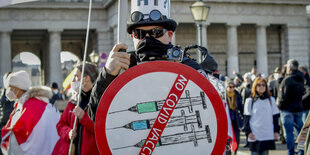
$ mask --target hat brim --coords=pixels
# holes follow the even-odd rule
[[[136,28],[136,27],[145,26],[163,26],[165,29],[170,30],[174,32],[177,26],[177,25],[176,21],[175,21],[171,19],[164,19],[166,20],[156,21],[144,21],[138,22],[132,23],[134,22],[128,22],[127,32],[130,34],[132,34],[132,30]]]

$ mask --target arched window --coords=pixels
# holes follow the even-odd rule
[[[32,86],[42,85],[41,78],[41,62],[39,58],[37,56],[30,52],[21,52],[13,58],[12,66],[13,70],[13,72],[21,70],[25,70],[29,75],[31,79],[32,83]]]
[[[62,51],[61,54],[60,59],[61,57],[61,61],[63,74],[64,79],[66,79],[66,77],[70,74],[73,69],[75,64],[80,61],[78,57],[74,54],[68,51]]]

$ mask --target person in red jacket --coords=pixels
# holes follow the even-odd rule
[[[87,107],[89,100],[94,81],[98,75],[97,67],[93,64],[88,62],[85,65],[85,69],[84,76],[85,77],[81,78],[82,64],[77,65],[75,69],[74,79],[71,84],[71,88],[75,94],[70,100],[59,121],[56,127],[60,138],[56,145],[52,154],[58,155],[61,154],[68,154],[71,139],[74,140],[74,148],[75,154],[80,155],[92,154],[90,155],[100,154],[96,144],[95,137],[94,124],[87,114]],[[80,83],[80,80],[83,80],[82,90],[80,98],[80,103],[77,107],[77,96]],[[78,120],[77,126],[76,130],[73,130],[75,116],[77,116]]]

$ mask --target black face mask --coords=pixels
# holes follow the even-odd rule
[[[171,43],[167,44],[163,44],[162,42],[158,40],[153,37],[150,37],[146,36],[138,45],[136,52],[139,60],[142,62],[144,61],[159,60],[164,60],[163,56],[167,54],[167,50],[173,47],[173,46]]]

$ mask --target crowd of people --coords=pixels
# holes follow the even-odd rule
[[[24,71],[8,73],[3,77],[4,87],[0,101],[1,141],[2,154],[68,154],[70,149],[72,154],[99,154],[95,139],[94,125],[97,109],[101,96],[112,81],[119,75],[120,71],[141,63],[156,60],[166,60],[167,50],[175,47],[171,43],[177,22],[169,18],[169,8],[162,0],[154,4],[144,2],[144,5],[140,5],[140,1],[132,0],[132,13],[127,29],[133,40],[136,51],[131,54],[119,51],[127,49],[127,45],[122,43],[116,44],[111,51],[104,68],[98,71],[96,65],[86,62],[84,69],[84,74],[82,78],[82,63],[76,66],[71,88],[73,92],[62,115],[54,105],[55,100],[66,98],[60,91],[57,84],[53,83],[51,87],[42,86],[32,87],[29,75]],[[237,144],[239,144],[241,131],[246,133],[249,148],[253,155],[268,155],[268,150],[275,149],[275,141],[279,136],[281,123],[288,150],[288,155],[295,154],[294,132],[298,134],[303,124],[303,115],[307,116],[310,106],[306,103],[308,91],[309,79],[307,68],[299,66],[296,60],[290,59],[283,68],[281,74],[278,69],[267,78],[260,74],[254,69],[242,76],[234,71],[235,79],[226,79],[226,101],[229,108],[229,115]],[[199,64],[186,54],[180,62],[196,70],[204,75],[216,73],[216,69],[210,68],[210,63],[204,64]],[[299,154],[303,154],[303,150],[298,150]],[[236,148],[233,153],[238,153]]]
[[[98,73],[97,67],[94,63],[85,62],[84,78],[81,78],[82,64],[78,64],[75,68],[74,77],[71,86],[72,93],[66,108],[61,115],[52,102],[63,97],[59,92],[57,84],[53,83],[50,87],[43,86],[35,87],[31,87],[31,83],[29,75],[25,71],[9,72],[3,76],[4,88],[1,93],[0,106],[0,119],[2,142],[2,153],[7,154],[41,154],[43,149],[45,154],[68,154],[70,142],[73,141],[72,149],[78,154],[99,154],[99,150],[96,146],[94,128],[95,110],[101,96],[107,86],[106,80],[111,81],[116,77],[103,72]],[[226,78],[226,101],[229,109],[229,113],[235,138],[239,146],[240,140],[240,132],[244,132],[247,137],[247,143],[245,147],[249,147],[253,155],[268,155],[268,151],[275,149],[275,142],[281,135],[286,143],[289,155],[295,154],[295,140],[306,120],[310,107],[309,102],[309,92],[310,78],[307,69],[299,65],[296,60],[292,59],[283,66],[282,71],[278,68],[268,77],[263,77],[257,73],[254,67],[251,72],[246,73],[242,76],[234,71],[236,77],[232,79]],[[83,82],[81,95],[78,97],[80,84],[81,79]],[[35,136],[43,131],[50,134],[43,136]],[[304,154],[303,150],[297,150],[299,155]],[[75,117],[79,120],[74,124]],[[237,154],[238,147],[233,153]],[[280,133],[280,125],[282,129]]]
[[[287,144],[288,155],[295,155],[295,141],[305,122],[309,112],[310,107],[309,96],[309,80],[310,80],[307,68],[299,65],[298,60],[291,59],[283,66],[282,71],[277,67],[271,75],[267,77],[258,73],[254,67],[251,72],[246,72],[243,76],[233,71],[235,77],[231,79],[227,78],[226,83],[227,88],[226,93],[227,102],[229,105],[229,111],[236,140],[239,144],[240,131],[244,132],[247,138],[247,143],[245,147],[249,147],[253,155],[259,154],[264,155],[268,154],[268,150],[275,149],[275,140],[279,140],[279,135],[281,132],[282,142]],[[305,154],[302,149],[297,150],[298,154]]]

